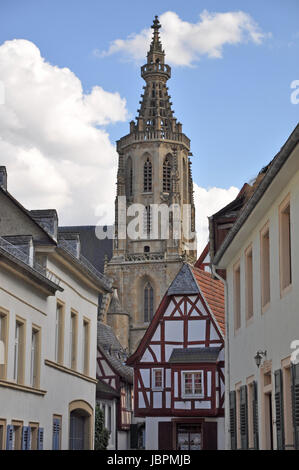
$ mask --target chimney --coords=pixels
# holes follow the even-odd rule
[[[6,167],[4,166],[0,166],[0,187],[6,191],[7,191],[7,174]]]

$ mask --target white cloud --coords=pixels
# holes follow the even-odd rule
[[[117,153],[104,126],[108,124],[127,119],[126,101],[117,93],[110,93],[97,86],[88,94],[84,93],[79,79],[69,68],[59,68],[48,63],[41,57],[39,49],[32,42],[25,40],[11,40],[0,46],[0,75],[5,91],[5,103],[0,106],[0,146],[1,164],[8,167],[9,189],[27,208],[57,208],[62,223],[89,223],[96,222],[95,216],[98,206],[104,204],[108,213],[107,222],[113,222]]]
[[[208,189],[201,187],[194,183],[194,197],[196,209],[196,224],[198,247],[198,255],[200,255],[208,241],[209,234],[208,231],[208,217],[215,213],[219,210],[224,207],[236,197],[239,192],[238,188],[232,186],[227,189],[215,187],[209,188]]]
[[[174,12],[170,11],[165,12],[160,16],[161,28],[161,37],[162,43],[167,55],[167,62],[174,65],[181,66],[190,66],[194,63],[199,60],[201,56],[206,55],[211,58],[221,58],[223,46],[228,44],[235,45],[250,41],[256,44],[260,44],[265,37],[270,35],[262,32],[257,24],[249,14],[242,11],[219,13],[211,13],[205,10],[200,15],[199,21],[195,23],[184,21]],[[109,55],[120,52],[127,58],[137,61],[144,60],[149,46],[152,34],[151,28],[142,30],[140,33],[134,33],[130,35],[125,39],[117,39],[112,42],[108,50],[101,53],[96,48],[93,52],[96,57]]]

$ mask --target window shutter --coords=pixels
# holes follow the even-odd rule
[[[283,387],[282,370],[281,369],[274,371],[275,387],[275,400],[276,420],[277,442],[277,450],[283,450],[285,445],[284,430],[284,425],[283,402]]]
[[[299,448],[299,364],[292,364],[291,370],[292,372],[292,403],[293,417],[294,439],[294,445],[296,450],[298,450]]]
[[[52,442],[52,446],[53,450],[58,450],[59,448],[59,419],[55,418],[53,420],[53,431]]]
[[[172,435],[173,428],[172,426],[172,422],[170,421],[168,422],[159,422],[158,425],[158,442],[159,450],[173,450]]]
[[[39,427],[38,430],[38,441],[37,446],[38,444],[38,450],[43,450],[44,431],[44,428]]]
[[[241,448],[244,449],[248,449],[248,413],[247,392],[247,386],[245,385],[240,387],[240,426],[241,444]]]
[[[253,381],[253,400],[252,404],[253,418],[253,431],[254,449],[257,450],[259,449],[259,431],[258,410],[258,392],[257,381]]]
[[[138,434],[139,424],[131,424],[130,429],[130,448],[133,449],[137,449],[138,447]]]
[[[232,390],[229,394],[229,398],[230,418],[230,428],[231,446],[231,450],[236,450],[237,446],[237,442],[236,415],[236,392]]]
[[[23,426],[22,429],[22,442],[21,449],[24,450],[30,450],[30,427],[28,426]]]
[[[203,425],[203,450],[217,450],[217,444],[218,446],[217,439],[217,422],[215,421],[213,422],[204,422]]]
[[[14,427],[13,425],[7,425],[7,436],[6,449],[8,450],[12,450],[13,443],[13,439]]]

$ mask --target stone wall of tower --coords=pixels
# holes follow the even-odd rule
[[[125,311],[130,312],[129,330],[127,330],[127,326],[118,321],[116,317],[110,318],[108,314],[108,322],[114,329],[117,336],[125,347],[129,345],[130,353],[134,352],[145,332],[149,324],[144,321],[143,300],[143,288],[146,282],[150,281],[154,289],[154,311],[156,310],[162,298],[170,284],[175,277],[182,265],[181,260],[167,262],[161,261],[133,262],[113,263],[113,261],[107,266],[107,274],[115,280],[114,283],[118,290],[120,302]],[[125,338],[125,330],[129,335],[128,342]]]

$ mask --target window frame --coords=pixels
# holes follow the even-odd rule
[[[13,381],[18,384],[24,384],[25,380],[26,353],[26,320],[16,315],[15,322],[14,349],[13,377]],[[19,338],[16,337],[17,325],[18,325],[20,329]],[[16,356],[16,342],[17,344],[17,359]]]
[[[164,389],[164,385],[163,368],[156,368],[156,367],[152,369],[152,390],[159,391]],[[161,372],[161,385],[159,386],[156,385],[155,377],[155,373],[157,372]]]
[[[269,221],[263,226],[260,232],[260,259],[261,291],[261,302],[262,314],[268,309],[271,301],[271,255],[270,248],[271,250],[270,237],[270,232]],[[267,254],[265,251],[265,244],[264,240],[267,238],[268,240],[268,245]],[[267,261],[268,266],[265,265]]]
[[[89,375],[90,369],[90,319],[84,316],[83,318],[82,325],[82,373],[85,375]]]
[[[31,333],[31,346],[30,369],[30,384],[33,388],[37,388],[38,389],[40,385],[40,377],[41,355],[41,327],[35,324],[32,324]],[[35,357],[34,358],[34,371],[32,371],[32,340],[33,332],[36,337],[36,341],[34,353]]]
[[[280,293],[281,297],[291,289],[292,283],[292,249],[291,226],[291,213],[290,194],[288,194],[280,204],[279,207],[279,259],[280,281]],[[286,224],[284,215],[285,215],[287,208],[288,210],[287,237],[285,234],[286,231],[285,226]]]
[[[65,304],[61,299],[56,299],[56,306],[55,329],[55,340],[54,361],[57,363],[63,365],[64,363],[64,341],[65,319]],[[58,309],[60,313],[59,318],[57,321],[57,313]]]
[[[143,293],[143,307],[144,315],[143,317],[144,323],[149,323],[152,321],[154,314],[154,289],[150,281],[149,280],[144,284]],[[146,291],[148,296],[146,300],[146,298]]]
[[[185,371],[181,371],[181,380],[182,388],[181,392],[182,398],[186,399],[203,398],[204,396],[204,371],[202,370],[183,370]],[[195,376],[195,374],[200,374],[201,376],[201,393],[194,393],[195,385],[194,379],[192,377],[192,394],[186,394],[185,381],[185,375],[187,374],[192,374],[192,376]]]
[[[6,308],[0,307],[1,326],[0,333],[0,339],[3,343],[4,349],[4,363],[0,365],[0,379],[3,380],[7,380],[7,370],[8,354],[9,332],[9,312]],[[4,324],[2,324],[3,320],[4,318]]]
[[[144,163],[143,170],[143,192],[146,193],[152,193],[153,189],[152,179],[153,175],[153,166],[150,158],[148,157],[147,157]]]
[[[234,329],[235,333],[241,329],[242,322],[241,319],[241,269],[240,260],[238,260],[233,267],[233,294],[234,316]],[[237,278],[238,275],[238,280]]]
[[[245,309],[246,323],[250,322],[253,318],[254,314],[254,301],[253,280],[254,276],[253,275],[253,248],[251,243],[245,251]],[[252,261],[249,263],[249,259]]]
[[[72,308],[70,312],[70,321],[69,342],[69,367],[74,370],[77,370],[78,364],[78,312],[74,309]]]

